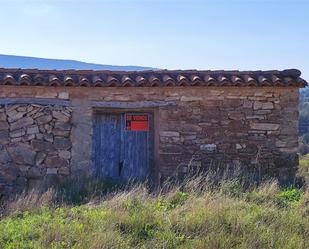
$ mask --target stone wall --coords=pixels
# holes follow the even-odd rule
[[[222,89],[210,90],[202,96],[184,96],[174,93],[174,98],[180,101],[175,107],[160,108],[160,141],[161,175],[168,176],[176,174],[184,175],[191,169],[210,169],[228,172],[238,170],[242,173],[252,174],[257,179],[261,179],[265,176],[279,177],[283,181],[290,181],[294,177],[298,162],[297,154],[298,144],[297,126],[298,122],[298,90],[279,91],[275,89],[242,89],[235,91]]]
[[[275,176],[284,179],[292,178],[295,173],[298,160],[297,156],[298,142],[298,88],[290,87],[126,87],[93,88],[77,87],[52,87],[2,86],[0,93],[0,101],[14,103],[19,100],[38,103],[47,102],[51,104],[31,105],[8,105],[1,107],[0,140],[2,145],[0,159],[1,163],[0,184],[8,188],[15,183],[20,186],[27,182],[32,184],[56,175],[61,177],[68,175],[78,176],[91,174],[92,140],[92,117],[94,109],[100,109],[153,110],[155,115],[155,171],[157,177],[186,175],[190,169],[210,169],[226,171],[237,169],[255,174],[259,178],[266,176]],[[35,109],[42,117],[33,114],[31,108]],[[38,164],[41,154],[44,159]]]
[[[58,180],[70,174],[71,147],[70,135],[72,126],[71,121],[71,117],[72,109],[67,107],[32,104],[18,104],[14,105],[0,105],[0,193],[7,193],[19,191],[37,185],[44,185],[49,184],[50,180],[54,181],[55,175]]]

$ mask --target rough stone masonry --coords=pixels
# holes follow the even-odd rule
[[[9,192],[22,191],[27,186],[34,186],[39,183],[44,185],[43,178],[45,182],[49,176],[57,175],[61,178],[70,174],[71,145],[70,135],[72,126],[71,119],[72,108],[67,107],[32,104],[14,104],[10,105],[0,106],[0,154],[1,176],[0,181],[5,182],[4,192]]]
[[[269,176],[285,180],[293,179],[298,166],[298,90],[307,84],[300,76],[299,70],[271,71],[169,71],[121,72],[99,71],[56,71],[42,70],[0,69],[0,194],[7,194],[38,186],[50,186],[71,177],[78,177],[91,175],[93,171],[93,118],[96,111],[142,110],[154,112],[154,164],[150,177],[155,180],[186,175],[190,170],[210,170],[231,171],[236,169],[254,175],[259,179]]]

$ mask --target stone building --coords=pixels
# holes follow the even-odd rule
[[[244,172],[250,172],[258,177],[273,176],[284,179],[293,177],[298,163],[297,153],[298,145],[298,104],[299,88],[308,84],[301,78],[299,70],[269,71],[170,71],[166,70],[133,72],[107,71],[68,71],[17,69],[0,69],[0,189],[3,193],[50,182],[56,179],[62,180],[70,176],[84,176],[93,174],[108,178],[121,179],[135,178],[142,179],[149,177],[156,180],[172,176],[182,176],[192,169],[230,170],[237,168]]]

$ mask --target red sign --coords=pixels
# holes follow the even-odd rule
[[[146,114],[126,114],[126,130],[131,131],[148,131],[149,127],[148,119],[148,115]]]

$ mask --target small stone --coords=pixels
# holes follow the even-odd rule
[[[183,133],[184,132],[200,132],[202,131],[202,127],[199,126],[199,125],[191,123],[185,123],[181,125]],[[218,120],[211,119],[211,122],[214,123],[218,123]]]
[[[199,108],[193,108],[192,111],[193,114],[200,114],[201,113],[201,109]]]
[[[217,146],[215,145],[217,144],[204,144],[200,145],[200,150],[204,150],[209,152],[213,152],[215,151]]]
[[[41,116],[37,118],[36,119],[36,120],[39,125],[48,123],[52,120],[52,116],[50,115],[45,115]]]
[[[8,120],[11,124],[11,122],[14,122],[20,119],[25,116],[26,112],[16,112],[16,113],[15,115],[11,115],[11,117],[8,113],[9,118],[8,116]]]
[[[69,137],[70,133],[70,131],[61,130],[57,129],[53,129],[52,132],[55,136],[68,137]]]
[[[15,110],[7,111],[6,114],[10,117],[14,116],[18,114],[17,110],[13,109]]]
[[[45,133],[46,131],[44,127],[44,125],[40,125],[39,127],[39,131],[42,133]]]
[[[40,108],[43,107],[42,105],[38,104],[31,104],[32,107]]]
[[[33,118],[36,119],[44,115],[43,111],[42,113],[41,110],[41,109],[36,109],[31,112],[32,114],[33,112]]]
[[[12,163],[12,164],[1,165],[0,178],[4,178],[6,182],[13,182],[17,178],[19,171],[18,167],[16,167],[16,165]]]
[[[253,102],[248,100],[244,100],[243,108],[252,108],[253,104]]]
[[[270,110],[258,110],[254,111],[254,114],[260,115],[264,115],[269,114],[273,111]]]
[[[0,121],[0,130],[7,130],[9,127],[8,122],[4,121]]]
[[[69,112],[69,113],[73,113],[71,112],[73,111],[71,107],[65,107],[65,110]]]
[[[30,146],[22,143],[18,143],[20,144],[16,144],[10,145],[7,149],[14,163],[19,164],[24,164],[33,165],[36,154]]]
[[[11,131],[26,127],[33,124],[34,120],[30,117],[24,117],[13,123],[11,123],[10,128]]]
[[[274,109],[274,106],[272,102],[267,102],[263,104],[262,109],[265,110],[269,110]]]
[[[46,174],[49,175],[53,174],[57,174],[58,170],[57,168],[47,168]]]
[[[7,117],[5,113],[4,112],[0,112],[0,121],[6,121]]]
[[[265,97],[266,93],[264,90],[256,90],[254,94],[254,96],[261,97]]]
[[[44,128],[47,132],[51,132],[52,128],[52,126],[48,124],[46,124],[45,123]]]
[[[38,133],[36,134],[35,135],[36,139],[41,140],[44,138],[43,134],[39,133]]]
[[[242,120],[244,117],[243,113],[239,112],[232,112],[228,113],[228,115],[229,119],[234,120]]]
[[[42,152],[38,152],[35,159],[35,163],[37,166],[42,164],[44,161],[47,155],[46,154]]]
[[[190,96],[182,96],[180,99],[180,101],[185,101],[183,102],[192,101],[200,101],[204,99],[202,97]]]
[[[24,129],[21,129],[17,130],[10,132],[10,137],[13,138],[21,137],[21,136],[25,135],[25,133]]]
[[[265,102],[255,101],[254,104],[254,110],[258,110],[260,109],[265,110],[274,109],[274,106],[272,102]]]
[[[35,138],[35,134],[29,134],[31,135],[27,135],[23,136],[22,141],[26,142],[31,140]]]
[[[13,143],[17,143],[22,141],[22,137],[19,137],[15,138],[11,138],[11,141],[9,142]]]
[[[36,139],[31,141],[31,144],[34,150],[41,151],[53,151],[55,147],[54,146],[51,142],[44,141],[42,140],[38,140]]]
[[[250,115],[246,116],[246,119],[256,119],[261,120],[266,119],[266,116],[262,115]]]
[[[39,129],[37,125],[34,125],[27,128],[27,134],[34,134],[39,133]]]
[[[161,131],[160,134],[160,136],[167,137],[179,137],[180,136],[179,132],[169,131]]]
[[[55,98],[57,97],[57,93],[53,91],[43,91],[35,95],[35,98]]]
[[[251,123],[250,126],[251,129],[266,131],[271,130],[278,130],[280,126],[279,124],[265,123]]]
[[[62,150],[58,152],[59,157],[63,158],[64,159],[70,159],[71,157],[71,152],[70,151]]]
[[[11,161],[11,159],[9,155],[5,149],[4,148],[0,150],[0,163],[2,164],[6,164]]]
[[[27,110],[27,106],[21,106],[17,108],[17,111],[20,112],[26,112]]]
[[[49,168],[57,168],[68,167],[68,161],[65,159],[61,158],[57,156],[48,156],[45,160],[45,165]]]
[[[254,107],[254,110],[262,109],[262,107],[263,103],[258,101],[255,101],[254,104],[253,109]]]
[[[277,140],[276,143],[276,147],[280,147],[278,148],[284,147],[288,147],[289,144],[285,141]]]
[[[49,142],[53,142],[54,141],[53,134],[44,134],[43,137],[44,140]]]
[[[63,110],[60,112],[69,118],[71,117],[71,114],[68,112],[64,110]]]
[[[0,144],[7,144],[9,141],[9,132],[5,130],[1,131],[0,132]]]
[[[63,167],[58,169],[58,174],[67,176],[70,175],[70,168],[68,167]]]
[[[54,141],[54,145],[56,149],[61,150],[66,150],[71,148],[71,141],[69,139],[61,137],[55,137]]]
[[[26,116],[34,118],[35,114],[40,110],[38,109],[34,109],[30,111],[26,114]]]
[[[56,128],[56,129],[69,131],[71,128],[71,124],[62,122],[56,122],[54,127]]]
[[[6,106],[6,111],[7,113],[12,111],[19,107],[21,105],[15,104],[17,105],[10,105]]]
[[[291,154],[298,153],[299,151],[298,147],[296,145],[295,147],[287,148],[283,147],[278,149],[280,150],[279,151],[284,153]]]
[[[52,111],[52,114],[54,118],[62,122],[67,122],[69,121],[69,117],[68,117],[62,113],[57,111]]]
[[[28,106],[26,110],[28,113],[31,112],[34,108],[34,107],[30,105],[31,106]]]
[[[61,99],[69,99],[69,93],[67,92],[61,92],[59,93],[58,94],[58,98]]]
[[[190,135],[182,137],[185,139],[183,140],[195,140],[196,139],[196,135]]]

